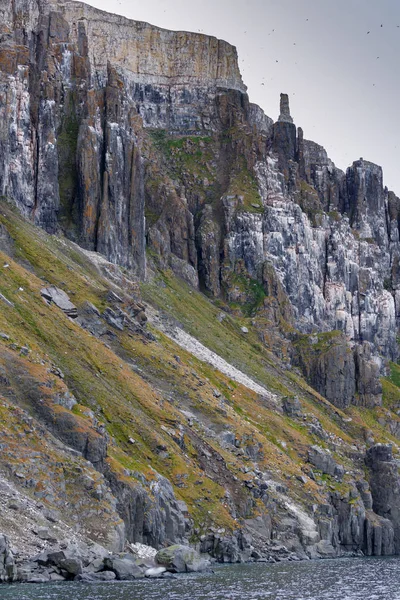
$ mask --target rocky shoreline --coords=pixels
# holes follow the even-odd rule
[[[74,543],[62,542],[57,546],[40,553],[25,561],[18,563],[15,558],[11,548],[10,542],[6,535],[0,534],[0,582],[7,583],[42,583],[67,581],[94,582],[119,580],[124,581],[145,578],[171,577],[175,573],[186,573],[203,571],[209,568],[211,563],[209,559],[201,556],[192,548],[178,544],[157,551],[141,544],[132,545],[129,552],[113,554],[98,544]]]
[[[6,535],[0,532],[0,582],[11,583],[19,582],[38,583],[69,581],[93,582],[161,577],[170,577],[174,574],[205,571],[214,563],[277,562],[335,558],[346,556],[389,556],[399,554],[400,526],[400,510],[398,504],[400,484],[397,462],[393,458],[390,445],[377,444],[367,451],[365,463],[370,473],[369,482],[360,480],[346,501],[333,495],[330,503],[316,508],[314,521],[304,513],[296,515],[302,530],[286,535],[287,545],[281,540],[273,539],[272,531],[268,531],[268,524],[261,517],[246,521],[246,527],[229,536],[222,531],[211,531],[206,535],[202,535],[194,548],[184,543],[177,543],[158,550],[145,544],[125,542],[123,552],[108,550],[100,544],[77,536],[60,541],[53,537],[50,528],[36,527],[36,534],[44,544],[40,552],[32,556],[13,551],[12,542]],[[331,472],[340,480],[343,472],[337,473],[337,466],[329,454],[314,446],[310,451],[309,461],[323,472]],[[293,524],[283,518],[279,527],[282,531]],[[294,508],[287,505],[288,511]]]
[[[218,564],[216,559],[204,554],[200,554],[192,547],[180,545],[174,545],[159,551],[141,544],[132,545],[129,552],[112,554],[97,544],[89,545],[82,543],[61,543],[58,548],[43,552],[20,564],[15,561],[8,538],[0,533],[0,583],[9,584],[27,583],[34,584],[69,582],[95,583],[118,581],[133,581],[141,579],[171,579],[181,574],[206,572],[214,573],[213,567]],[[272,564],[280,562],[301,562],[309,560],[327,560],[339,557],[325,557],[311,558],[288,553],[283,546],[275,555],[268,558],[255,557],[239,561],[225,561],[224,565],[245,564]],[[361,558],[365,556],[363,552],[345,552],[338,558]]]

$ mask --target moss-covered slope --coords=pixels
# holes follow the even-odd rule
[[[39,501],[48,509],[59,509],[66,524],[73,518],[60,502],[74,502],[76,514],[87,536],[106,543],[111,531],[118,531],[118,515],[124,520],[127,540],[162,545],[179,537],[198,541],[204,535],[231,535],[256,517],[270,518],[272,535],[288,540],[288,532],[280,526],[290,504],[307,513],[310,506],[326,504],[333,493],[347,500],[356,479],[364,476],[362,457],[367,440],[396,442],[399,400],[398,367],[394,365],[392,378],[384,382],[384,407],[371,409],[353,407],[343,411],[330,404],[306,383],[295,369],[290,370],[261,343],[252,317],[238,317],[219,301],[212,302],[167,271],[154,274],[147,283],[139,285],[129,273],[59,237],[49,236],[25,221],[3,200],[0,215],[0,382],[3,450],[0,456],[1,474],[33,501]],[[143,300],[167,322],[177,325],[276,396],[274,401],[253,392],[178,345],[154,325],[144,323]],[[344,466],[344,478],[331,477],[309,463],[309,448],[316,444],[329,451],[336,462]],[[72,321],[55,304],[47,305],[40,290],[50,284],[64,290],[78,309],[78,319]],[[184,518],[183,528],[163,511],[159,500],[163,493]],[[73,474],[87,468],[90,461],[92,484],[83,487]],[[166,480],[172,483],[173,491],[160,491],[158,484]],[[61,449],[47,453],[42,448],[50,441]],[[286,409],[298,397],[300,411]],[[35,453],[34,467],[26,460],[27,453]],[[7,529],[6,512],[0,518],[2,528]],[[56,477],[58,470],[64,474],[61,484]],[[102,489],[96,493],[98,476]],[[92,512],[102,517],[93,520]],[[44,493],[50,485],[54,492]]]

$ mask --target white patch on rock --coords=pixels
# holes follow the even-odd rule
[[[174,341],[180,346],[200,360],[209,364],[233,380],[241,384],[260,395],[276,402],[277,397],[268,390],[257,383],[248,376],[226,361],[221,357],[202,344],[196,339],[180,328],[164,322],[159,318],[154,310],[148,306],[146,310],[149,320],[155,327],[163,332],[168,337]]]

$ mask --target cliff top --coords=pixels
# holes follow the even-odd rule
[[[29,31],[38,28],[40,15],[46,15],[54,11],[61,13],[68,25],[71,41],[78,39],[80,28],[84,24],[89,43],[91,65],[94,71],[101,72],[106,70],[108,61],[134,75],[135,81],[142,83],[155,83],[163,85],[186,85],[190,84],[234,89],[245,92],[247,89],[242,80],[239,68],[236,48],[227,42],[206,34],[166,30],[144,22],[131,20],[125,17],[102,11],[87,4],[71,0],[16,0],[12,3],[7,0],[0,0],[0,21],[3,27],[10,29],[23,28]]]

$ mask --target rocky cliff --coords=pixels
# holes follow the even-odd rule
[[[51,233],[61,230],[85,247],[103,253],[108,259],[145,276],[146,246],[155,252],[162,265],[168,265],[193,284],[240,304],[252,304],[245,283],[259,285],[260,296],[269,296],[265,272],[279,281],[291,311],[291,322],[303,334],[341,330],[350,345],[343,344],[341,399],[336,399],[329,383],[337,377],[319,365],[322,375],[313,377],[319,391],[343,406],[355,401],[368,405],[381,402],[380,387],[373,379],[385,370],[380,358],[397,360],[396,330],[398,323],[397,269],[399,260],[398,198],[384,188],[381,168],[360,158],[344,173],[337,169],[320,145],[306,140],[293,123],[287,97],[282,95],[281,116],[275,124],[249,101],[239,72],[235,48],[226,43],[203,35],[168,31],[99,11],[78,2],[27,1],[1,4],[1,143],[0,189],[3,196],[13,199],[23,213]]]
[[[98,11],[78,2],[10,2],[6,0],[1,2],[1,67],[2,121],[1,150],[4,159],[0,176],[1,194],[15,199],[23,213],[50,232],[55,232],[60,224],[73,237],[89,248],[101,251],[114,261],[144,273],[144,201],[143,126],[186,132],[215,128],[216,113],[215,100],[218,89],[245,91],[238,68],[235,49],[226,43],[210,37],[181,32],[175,33]]]
[[[116,551],[127,541],[159,546],[190,539],[220,561],[263,558],[335,556],[345,552],[383,555],[399,551],[400,519],[391,490],[379,491],[386,476],[398,487],[397,465],[390,451],[366,450],[378,441],[395,446],[400,438],[397,333],[399,322],[399,198],[384,187],[382,168],[360,158],[345,173],[335,167],[322,146],[306,139],[290,113],[289,98],[282,94],[280,115],[276,123],[250,102],[238,68],[236,50],[225,42],[199,34],[172,32],[99,11],[81,3],[65,0],[0,0],[0,195],[3,199],[0,244],[4,265],[1,284],[0,393],[8,425],[4,443],[3,478],[23,487],[24,505],[43,497],[53,511],[77,494],[83,535]],[[33,419],[25,452],[37,452],[36,461],[17,468],[22,459],[15,438],[26,426]],[[51,473],[64,465],[53,490],[37,464],[47,464]],[[58,539],[77,518],[69,511],[63,512]],[[58,457],[54,463],[38,449],[43,439]],[[5,200],[16,206],[23,217],[46,231],[36,230],[14,212]],[[94,502],[103,519],[94,519],[89,505]],[[19,529],[3,525],[10,540]],[[147,329],[143,293],[152,325]]]

